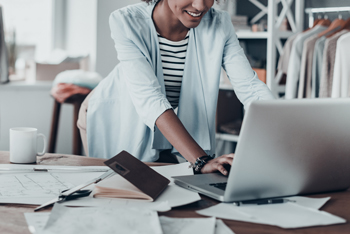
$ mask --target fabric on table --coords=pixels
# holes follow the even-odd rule
[[[294,41],[296,38],[300,33],[296,33],[288,38],[288,39],[285,43],[283,49],[283,51],[279,59],[277,68],[278,70],[283,72],[283,74],[287,74],[290,57],[291,52]]]
[[[311,97],[315,98],[319,97],[319,91],[321,75],[322,71],[323,57],[324,46],[326,38],[327,37],[323,36],[317,40],[315,44],[314,51],[312,66],[312,79],[311,90],[312,88]]]
[[[328,27],[326,27],[318,25],[313,28],[309,30],[298,35],[294,41],[291,52],[291,54],[288,67],[287,78],[286,87],[285,98],[288,99],[292,99],[297,97],[298,85],[300,73],[301,63],[301,59],[304,43],[308,38],[325,30]]]
[[[334,67],[334,80],[332,90],[332,97],[336,98],[339,97],[346,98],[350,97],[350,62],[349,64],[350,58],[350,34],[349,32],[345,34],[344,34],[338,39],[336,49],[336,53]]]
[[[72,84],[90,89],[94,89],[99,83],[102,79],[102,78],[98,73],[89,71],[79,70],[67,70],[58,74],[55,78],[53,82],[53,86],[58,85],[56,84],[63,83]]]
[[[312,67],[313,56],[314,52],[315,44],[318,39],[319,38],[317,34],[316,34],[305,40],[304,44],[302,57],[301,61],[300,78],[299,84],[298,99],[307,97],[308,89],[310,86],[311,89],[311,84],[309,85],[309,81],[311,83]],[[311,95],[311,90],[309,93],[310,97]]]
[[[77,94],[88,95],[91,91],[91,89],[86,88],[75,85],[74,84],[58,83],[51,89],[51,94],[59,103],[63,103],[69,98]]]
[[[326,39],[325,44],[325,46],[323,54],[323,61],[321,77],[320,86],[320,94],[319,96],[324,98],[333,96],[332,95],[333,76],[334,72],[334,66],[336,54],[337,40],[343,35],[349,32],[348,30],[342,30],[331,37]]]

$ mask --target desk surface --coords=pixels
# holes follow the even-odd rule
[[[335,225],[329,226],[287,230],[272,226],[249,223],[227,220],[223,221],[237,234],[250,234],[257,233],[261,234],[265,233],[272,234],[295,233],[312,234],[329,233],[350,234],[350,190],[343,192],[322,194],[320,195],[314,195],[311,197],[323,197],[330,196],[333,198],[321,209],[346,219],[349,221],[345,224]],[[0,233],[9,234],[23,234],[30,233],[27,226],[23,213],[28,212],[32,212],[35,206],[27,205],[4,204],[0,204]],[[77,156],[56,154],[44,154],[46,155],[38,158],[38,164],[45,165],[60,165],[83,166],[99,166],[103,165],[103,159],[89,158],[81,156]],[[160,212],[159,215],[163,215],[171,217],[204,217],[194,212],[197,210],[202,209],[217,204],[217,202],[202,195],[202,200],[192,204],[180,207],[174,208],[170,211],[166,212]],[[0,163],[5,164],[9,163],[9,152],[0,152]],[[150,163],[150,165],[160,165],[156,163]]]

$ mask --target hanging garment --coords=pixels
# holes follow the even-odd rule
[[[340,37],[345,34],[349,32],[348,30],[342,30],[331,37],[326,39],[325,44],[325,46],[323,54],[323,61],[321,77],[320,82],[320,90],[319,97],[331,97],[333,80],[334,67],[336,52],[337,42]]]
[[[287,99],[292,99],[297,97],[297,90],[299,78],[300,73],[301,59],[304,43],[308,38],[325,30],[328,27],[318,25],[313,28],[309,30],[298,35],[294,41],[291,52],[290,60],[288,66],[287,79],[285,97]]]
[[[307,91],[308,93],[307,87],[311,87],[312,86],[307,84],[310,82],[311,84],[312,68],[312,64],[314,52],[315,45],[317,40],[319,39],[318,35],[313,35],[304,42],[303,55],[302,53],[301,65],[299,83],[298,98],[303,98],[307,97]],[[309,93],[309,97],[311,97],[311,90]]]
[[[312,64],[312,81],[311,88],[312,92],[310,97],[315,98],[319,97],[319,93],[320,79],[322,71],[323,56],[324,46],[326,38],[327,37],[323,36],[317,40],[315,44],[313,59]]]
[[[350,59],[350,33],[345,33],[347,34],[344,34],[339,38],[337,42],[335,59],[334,68],[334,72],[333,76],[334,78],[332,90],[332,95],[330,95],[334,98],[343,97],[343,98],[350,97],[350,67],[349,63]]]
[[[284,45],[282,54],[281,55],[278,62],[278,68],[277,66],[278,71],[282,71],[283,74],[287,74],[290,57],[291,52],[294,41],[296,38],[300,33],[297,33],[288,38]]]

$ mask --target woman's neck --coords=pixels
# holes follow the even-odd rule
[[[181,22],[173,13],[169,7],[168,2],[168,0],[162,0],[154,7],[152,18],[157,31],[160,35],[172,41],[179,41],[183,40],[186,36],[189,29],[184,26]]]

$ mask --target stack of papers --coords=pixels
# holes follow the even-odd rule
[[[223,203],[198,211],[199,214],[207,216],[212,216],[220,218],[240,221],[279,226],[282,228],[297,228],[345,223],[346,220],[323,211],[318,210],[330,199],[329,197],[325,198],[291,197],[287,199],[295,202],[288,202],[280,204],[256,205],[248,205],[236,206],[231,203]]]
[[[30,204],[39,205],[52,199],[57,197],[61,191],[71,188],[99,176],[109,169],[108,167],[87,167],[65,166],[54,166],[32,165],[24,165],[0,164],[0,203]]]
[[[57,166],[35,165],[22,165],[0,164],[0,203],[6,203],[27,204],[40,205],[57,197],[60,191],[76,186],[98,177],[111,168],[104,166],[81,167],[73,166]],[[167,211],[174,207],[189,204],[200,200],[199,194],[180,187],[174,184],[172,176],[192,175],[193,171],[189,166],[189,162],[176,165],[153,167],[154,170],[166,177],[172,182],[169,185],[158,198],[154,202],[131,199],[99,198],[94,198],[91,196],[69,201],[61,204],[69,206],[87,206],[91,207],[98,206],[124,205],[140,207],[157,211]],[[86,189],[91,189],[94,187],[89,187]]]
[[[118,205],[127,204],[130,206],[138,206],[142,203],[143,206],[147,206],[148,209],[159,211],[166,211],[165,209],[160,210],[159,207],[164,208],[163,204],[167,204],[169,210],[173,207],[181,206],[195,202],[201,199],[198,193],[190,191],[186,189],[180,187],[174,184],[174,180],[170,177],[176,176],[187,175],[193,175],[193,171],[192,168],[189,168],[189,163],[183,163],[174,165],[167,166],[151,167],[156,171],[171,181],[167,188],[166,188],[154,202],[145,201],[129,199],[105,198],[93,198],[91,194],[89,197],[80,198],[75,200],[68,201],[62,204],[69,206],[103,206]]]
[[[191,234],[195,233],[208,234],[234,234],[222,221],[214,218],[171,218],[163,216],[158,217],[156,212],[148,210],[125,207],[105,207],[83,208],[69,208],[56,203],[51,213],[46,212],[40,213],[25,213],[25,217],[27,221],[30,232],[38,234],[56,234],[60,233],[71,234],[82,233],[86,234],[101,233],[122,233],[179,234]]]

